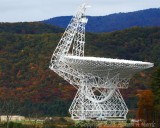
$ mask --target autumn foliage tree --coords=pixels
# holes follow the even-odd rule
[[[139,98],[138,105],[137,118],[140,119],[144,119],[148,121],[152,120],[152,117],[154,105],[154,98],[153,94],[151,90],[145,90],[141,91],[138,91],[137,97],[138,96]]]

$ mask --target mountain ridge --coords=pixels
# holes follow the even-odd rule
[[[149,27],[156,26],[160,26],[160,8],[152,8],[148,9],[125,13],[116,13],[104,16],[87,16],[89,20],[89,21],[86,26],[86,31],[89,32],[101,33],[106,32],[112,32],[118,30],[122,30],[128,28],[130,28],[136,26],[142,27],[146,27],[151,26]],[[64,28],[66,28],[68,24],[72,17],[73,16],[59,16],[61,17],[57,17],[51,18],[47,20],[41,21],[42,22],[48,24],[55,25]]]
[[[35,34],[50,33],[60,33],[64,32],[64,29],[53,25],[46,24],[39,22],[19,22],[15,23],[0,23],[0,33],[4,32],[9,33],[25,34]]]

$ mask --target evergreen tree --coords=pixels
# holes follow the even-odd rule
[[[152,86],[151,87],[153,91],[155,99],[154,103],[155,105],[155,109],[160,112],[160,68],[159,66],[155,72],[154,72],[152,80],[152,85],[151,83]]]

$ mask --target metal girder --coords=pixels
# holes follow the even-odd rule
[[[146,68],[152,67],[154,64],[149,63],[133,61],[112,59],[97,58],[89,57],[91,58],[84,57],[85,32],[85,26],[88,20],[85,15],[85,11],[88,6],[85,2],[79,8],[75,15],[71,20],[62,37],[52,56],[50,64],[50,69],[57,73],[60,76],[71,84],[78,89],[77,93],[70,107],[69,111],[71,115],[72,119],[76,120],[99,119],[126,119],[126,114],[128,113],[128,109],[120,93],[119,89],[127,89],[131,75]]]

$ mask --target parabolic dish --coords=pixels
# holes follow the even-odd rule
[[[107,58],[93,57],[89,57],[71,56],[64,56],[62,59],[64,60],[62,61],[69,65],[74,69],[86,74],[88,74],[90,73],[97,76],[105,77],[109,75],[109,77],[113,77],[114,75],[119,73],[121,78],[125,78],[129,77],[137,72],[154,66],[154,64],[149,62],[135,61],[129,60],[117,59]]]

